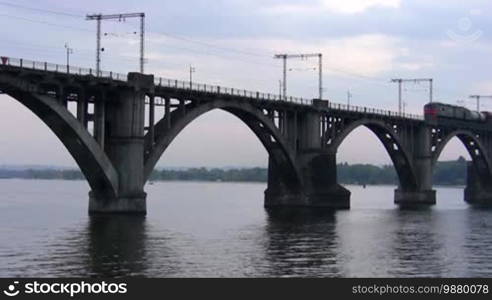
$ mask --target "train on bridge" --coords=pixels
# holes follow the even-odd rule
[[[472,111],[466,108],[461,106],[457,106],[443,103],[435,102],[425,104],[424,109],[424,119],[427,121],[434,121],[446,119],[459,120],[473,121],[483,123],[492,123],[492,113],[485,111],[480,112],[476,111]]]

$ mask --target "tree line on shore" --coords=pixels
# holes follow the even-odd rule
[[[235,182],[266,182],[268,177],[268,172],[267,168],[230,168],[226,169],[218,168],[205,168],[176,169],[167,169],[155,170],[151,176],[150,180],[155,181],[202,181]],[[354,164],[342,163],[337,166],[338,181],[343,184],[365,184],[370,185],[385,184],[389,184],[393,185],[398,183],[396,171],[392,165],[388,165],[380,166],[368,164]],[[0,178],[43,179],[74,180],[83,180],[84,176],[79,170],[71,169],[70,170],[64,169],[9,169],[0,167]],[[465,185],[466,181],[466,172],[467,162],[462,156],[458,159],[453,161],[447,161],[437,162],[434,172],[434,183],[440,185]]]

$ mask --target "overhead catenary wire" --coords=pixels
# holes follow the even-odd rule
[[[165,32],[159,31],[152,31],[148,30],[151,32],[172,38],[212,48],[228,51],[232,51],[238,53],[257,57],[261,57],[265,58],[265,55],[257,53],[253,53],[248,51],[241,50],[228,47],[214,45],[210,43],[205,42]],[[78,14],[66,13],[64,12],[37,8],[25,6],[17,4],[0,1],[0,5],[10,6],[13,7],[20,8],[33,11],[41,12],[50,14],[61,15],[69,17],[80,18],[84,18],[86,15]]]
[[[150,35],[154,34],[178,41],[180,41],[194,45],[203,46],[206,51],[195,49],[188,47],[166,44],[167,48],[195,53],[202,55],[212,56],[231,61],[236,61],[248,64],[253,64],[265,68],[282,68],[278,64],[267,63],[271,58],[271,53],[265,54],[229,47],[217,45],[213,43],[182,36],[174,33],[165,32],[160,30],[151,30],[147,31]],[[369,83],[387,87],[390,83],[384,78],[362,74],[334,67],[328,67],[324,66],[323,71],[341,76],[363,81]],[[27,10],[38,13],[62,16],[81,20],[85,17],[85,13],[68,12],[29,6],[4,1],[0,1],[0,5]],[[94,30],[80,27],[30,19],[28,18],[4,14],[0,14],[0,16],[3,16],[28,22],[86,32],[95,32]],[[447,88],[438,87],[435,92],[441,95],[443,91],[446,94],[466,95],[467,93]],[[264,63],[250,58],[265,59]],[[119,59],[130,60],[129,56],[122,58],[119,54]],[[248,59],[240,56],[245,56],[250,57]],[[223,51],[219,54],[215,51]],[[159,63],[159,61],[153,61],[153,63]],[[111,60],[115,60],[114,56]],[[124,24],[129,26],[131,24]]]
[[[198,40],[194,38],[186,37],[176,34],[152,29],[147,31],[151,35],[161,36],[166,38],[166,48],[203,55],[216,57],[223,60],[232,61],[255,65],[264,68],[273,68],[277,69],[282,68],[280,64],[267,63],[271,60],[271,53],[265,51],[266,54],[214,44],[213,42]],[[338,76],[345,77],[380,86],[389,87],[388,79],[354,72],[340,68],[324,66],[323,70],[333,76]],[[66,12],[57,10],[33,7],[20,4],[0,1],[0,6],[26,10],[39,14],[54,15],[81,20],[85,17],[85,13],[71,12]],[[63,21],[63,18],[59,18],[54,22],[41,20],[37,20],[28,17],[6,14],[0,14],[1,16],[27,22],[83,32],[94,33],[96,30],[57,23]],[[116,53],[116,55],[105,57],[106,62],[111,63],[123,61],[128,62],[133,61],[133,57]],[[453,94],[464,95],[469,93],[458,92],[443,88],[438,88],[437,95],[441,90],[445,94]],[[153,69],[159,72],[159,66],[165,62],[157,59],[152,59]],[[84,57],[83,62],[89,54],[83,54],[79,51],[87,51],[84,49],[77,49],[77,58]],[[189,46],[177,46],[171,40],[183,42]],[[112,38],[121,38],[118,33],[110,33]],[[64,50],[60,48],[56,53],[60,53]],[[36,49],[32,49],[32,53],[37,53]],[[193,46],[201,46],[197,49]],[[42,50],[48,53],[50,50]],[[125,24],[126,27],[132,24]]]
[[[96,31],[92,30],[78,27],[70,26],[59,24],[43,21],[35,20],[23,17],[15,16],[4,14],[0,14],[0,16],[16,19],[28,22],[47,25],[57,27],[64,28],[81,31],[94,33]],[[240,59],[228,57],[224,57],[219,54],[207,52],[205,52],[184,47],[170,46],[170,45],[166,47],[193,52],[200,54],[210,55],[214,56],[221,57],[228,60],[235,60],[253,64],[272,67],[278,68],[279,66],[257,62],[248,61],[244,59]]]
[[[64,12],[51,10],[24,6],[16,3],[12,3],[8,2],[0,1],[0,5],[4,6],[8,6],[28,10],[34,11],[47,13],[57,15],[65,16],[70,17],[74,17],[78,18],[85,17],[82,15],[75,14]]]
[[[258,58],[263,58],[266,60],[271,58],[271,53],[265,55],[237,49],[231,47],[219,46],[206,42],[169,33],[150,29],[148,30],[149,34],[155,34],[207,47],[213,49],[221,50]],[[36,8],[17,4],[0,1],[0,5],[10,6],[43,13],[59,15],[75,18],[85,18],[83,14],[68,13],[60,11]],[[331,67],[324,67],[323,69],[330,72],[347,76],[380,83],[385,83],[386,79],[368,76],[344,70]],[[54,26],[57,26],[90,32],[95,32],[92,30],[70,26],[61,25],[48,22],[40,21],[14,16],[9,16],[9,17],[21,19],[27,21],[43,24]],[[268,66],[276,68],[279,68],[280,66],[272,64],[257,62],[248,62],[258,65]],[[214,53],[206,52],[207,55],[220,56],[220,54]],[[179,48],[186,51],[190,51],[193,49],[182,47]],[[229,57],[227,57],[228,60],[233,60]],[[242,59],[241,61],[246,62],[246,60]],[[196,53],[197,51],[192,51]]]
[[[148,30],[149,35],[156,35],[161,36],[178,41],[182,41],[191,45],[198,45],[203,47],[204,50],[181,46],[166,44],[166,48],[184,51],[194,53],[201,55],[212,56],[225,60],[243,62],[241,63],[251,64],[265,68],[281,68],[281,65],[266,62],[266,61],[271,59],[271,54],[262,54],[231,47],[222,46],[203,41],[190,38],[157,30]],[[333,67],[328,67],[324,66],[323,71],[341,76],[363,81],[368,83],[375,84],[382,86],[388,86],[389,84],[386,78],[371,76]],[[56,10],[32,7],[16,3],[12,3],[4,1],[0,1],[1,6],[23,9],[42,14],[56,15],[83,20],[85,14],[71,13]],[[23,21],[84,32],[94,33],[96,30],[73,26],[55,23],[7,14],[0,14],[2,16]],[[265,59],[265,62],[252,59]],[[160,63],[154,59],[153,63]],[[125,59],[129,59],[128,55]],[[114,56],[111,60],[115,60]],[[465,94],[460,92],[457,94]],[[446,90],[441,88],[439,90]]]
[[[85,28],[78,27],[67,25],[58,24],[44,21],[36,20],[35,20],[28,18],[10,15],[8,14],[0,14],[0,17],[5,17],[9,18],[16,19],[28,22],[41,24],[58,27],[61,28],[66,28],[68,29],[81,31],[88,32],[94,32],[96,31]]]

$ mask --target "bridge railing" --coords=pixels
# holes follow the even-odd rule
[[[11,66],[28,69],[34,70],[47,71],[67,74],[76,75],[88,75],[122,81],[127,81],[127,75],[124,74],[105,71],[100,71],[98,76],[96,70],[91,68],[83,68],[70,65],[56,64],[29,60],[9,57],[2,57],[1,64]]]
[[[382,116],[397,117],[411,119],[419,120],[423,120],[423,116],[415,114],[403,113],[387,110],[375,108],[366,107],[362,106],[355,106],[344,104],[329,102],[328,104],[328,108],[336,110],[339,110],[355,112],[378,115]]]
[[[294,97],[287,97],[283,99],[277,94],[265,93],[240,89],[223,87],[216,85],[210,85],[186,81],[159,78],[155,78],[155,85],[160,86],[183,89],[202,92],[245,97],[253,99],[290,102],[305,105],[309,105],[313,102],[309,99]],[[104,71],[100,71],[97,75],[97,71],[91,68],[83,68],[70,65],[56,64],[29,60],[9,57],[2,57],[1,63],[5,65],[34,70],[46,71],[76,75],[91,75],[96,77],[105,78],[122,81],[127,81],[127,75],[119,73]]]
[[[155,77],[155,85],[170,88],[176,88],[194,91],[233,96],[239,96],[257,100],[276,101],[281,101],[305,105],[312,105],[313,101],[309,99],[288,96],[284,98],[277,94],[259,92],[241,89],[224,87],[216,85],[210,85],[187,81],[184,81]],[[129,77],[125,74],[105,71],[99,71],[99,75],[93,68],[84,68],[59,64],[55,64],[9,57],[1,57],[0,64],[5,65],[35,70],[55,72],[76,75],[91,75],[97,77],[121,81],[127,81]],[[424,117],[415,114],[401,113],[386,110],[328,102],[328,108],[339,110],[373,114],[384,116],[390,116],[420,120]]]
[[[173,79],[169,79],[160,77],[155,77],[155,85],[158,86],[170,88],[176,88],[188,90],[192,91],[205,92],[233,96],[237,96],[260,100],[283,101],[306,105],[312,104],[312,99],[307,99],[295,97],[288,97],[284,99],[277,94],[265,93],[261,92],[242,89],[223,87],[218,85],[210,85],[187,81],[182,81]]]
[[[252,99],[290,102],[303,105],[308,105],[312,104],[312,100],[298,97],[287,97],[284,99],[277,94],[259,92],[241,89],[224,87],[216,85],[210,85],[192,82],[161,78],[159,77],[155,79],[155,84],[158,86],[192,90],[193,91],[206,92],[219,94],[246,97]],[[121,81],[127,81],[129,77],[125,74],[105,71],[99,71],[98,75],[96,70],[91,68],[83,68],[70,65],[56,64],[9,57],[2,57],[1,64],[11,66],[34,70],[47,71],[75,75],[91,75],[97,77]]]

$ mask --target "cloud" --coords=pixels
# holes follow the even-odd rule
[[[336,0],[320,0],[311,4],[303,4],[293,3],[274,5],[266,8],[265,11],[274,14],[297,13],[306,14],[318,13],[324,11],[340,14],[346,14],[350,15],[355,14],[362,13],[369,9],[377,7],[390,8],[395,9],[399,8],[401,4],[401,0],[346,0],[342,1]]]
[[[492,94],[492,80],[483,80],[485,81],[480,81],[472,85],[473,89],[476,93],[482,94],[486,94],[488,95]],[[491,105],[487,106],[490,107],[490,106]]]
[[[403,62],[405,63],[400,63],[399,62],[398,67],[405,70],[413,71],[417,71],[425,68],[429,68],[434,66],[435,65],[431,62],[425,62],[421,63],[417,62]]]
[[[320,40],[316,42],[312,41],[303,41],[301,44],[298,40],[276,39],[248,40],[236,41],[235,46],[258,44],[264,47],[264,52],[281,53],[323,53],[323,59],[326,70],[339,70],[367,76],[374,76],[388,71],[392,69],[398,57],[404,54],[404,49],[399,47],[399,39],[388,36],[379,34],[365,34],[354,36]]]
[[[374,76],[388,71],[392,69],[395,61],[402,52],[397,45],[397,40],[387,36],[377,35],[363,35],[352,37],[333,40],[329,41],[324,47],[327,56],[328,68],[333,68],[347,71],[367,76]]]
[[[394,9],[399,8],[401,4],[401,0],[346,0],[342,1],[334,0],[321,0],[322,6],[326,9],[333,12],[337,13],[348,14],[352,14],[361,13],[371,8],[376,7],[385,7]]]
[[[300,41],[296,39],[254,38],[219,39],[201,39],[204,43],[224,48],[240,49],[248,53],[264,53],[264,56],[230,56],[210,48],[211,54],[181,51],[179,46],[172,50],[165,39],[154,39],[148,46],[156,51],[148,52],[147,57],[150,61],[149,71],[166,78],[174,78],[182,80],[188,80],[189,74],[189,64],[193,65],[197,71],[193,76],[196,82],[275,93],[278,89],[278,81],[281,76],[281,62],[272,58],[274,53],[323,53],[323,61],[324,71],[333,81],[334,77],[345,80],[351,79],[350,84],[354,85],[353,80],[367,77],[371,80],[386,82],[387,77],[396,72],[402,73],[423,71],[427,72],[434,67],[437,63],[432,55],[417,52],[414,48],[409,48],[405,39],[381,34],[364,34],[340,38],[326,38],[318,40]],[[289,80],[289,94],[296,96],[311,97],[316,89],[313,78],[317,77],[317,72],[313,68],[317,67],[317,59],[313,58],[308,60],[290,59],[287,66],[293,70],[288,74]],[[161,47],[167,47],[167,53],[160,52]]]

